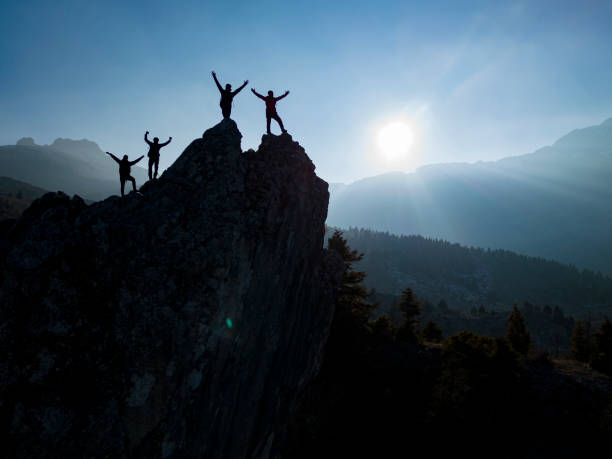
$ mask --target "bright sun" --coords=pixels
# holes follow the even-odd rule
[[[378,146],[383,157],[388,160],[395,160],[403,158],[408,152],[413,143],[414,138],[413,133],[409,125],[401,121],[397,121],[389,124],[382,128],[378,133]]]

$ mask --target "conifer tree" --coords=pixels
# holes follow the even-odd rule
[[[515,304],[508,320],[508,325],[506,333],[506,337],[512,348],[518,353],[522,355],[526,355],[531,345],[531,340],[529,331],[527,330],[525,320],[518,309]]]
[[[426,324],[421,331],[421,335],[424,340],[437,343],[441,342],[443,337],[443,332],[441,328],[434,322],[430,320]]]
[[[336,303],[336,317],[341,320],[347,319],[358,322],[361,325],[366,325],[375,306],[366,301],[369,296],[369,293],[363,283],[367,273],[354,270],[353,264],[361,260],[364,256],[355,250],[351,250],[343,236],[342,230],[335,230],[333,236],[328,239],[328,249],[337,252],[342,258],[345,265],[345,270]]]
[[[422,310],[422,306],[410,288],[406,288],[403,292],[398,303],[398,306],[404,318],[404,323],[398,328],[398,338],[410,342],[415,342],[416,340],[415,324],[419,321],[418,317]]]
[[[607,317],[596,334],[594,334],[594,355],[592,364],[594,368],[607,374],[612,375],[612,323]]]
[[[591,358],[591,352],[588,333],[584,323],[582,320],[578,320],[573,331],[571,338],[571,343],[570,356],[576,360],[582,362],[589,362]]]

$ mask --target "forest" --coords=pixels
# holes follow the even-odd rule
[[[549,307],[559,306],[562,311],[579,317],[612,313],[612,279],[598,272],[540,258],[521,255],[507,250],[467,247],[441,240],[415,236],[396,235],[365,229],[350,228],[342,232],[350,246],[365,256],[355,266],[367,273],[365,286],[384,294],[398,295],[406,286],[410,286],[421,298],[435,305],[444,300],[450,308],[468,311],[483,306],[490,310],[507,310],[515,304],[529,303]]]
[[[321,372],[302,398],[285,450],[286,457],[402,457],[418,453],[437,458],[463,451],[471,457],[553,457],[562,458],[589,457],[602,451],[612,433],[612,384],[608,375],[612,374],[612,324],[606,319],[599,329],[586,332],[583,321],[578,321],[572,333],[569,355],[557,359],[533,343],[527,324],[537,310],[534,306],[515,307],[504,317],[505,329],[502,336],[493,337],[467,330],[446,337],[436,322],[423,320],[425,307],[410,288],[404,288],[395,305],[400,319],[396,324],[384,314],[376,314],[377,305],[365,284],[368,276],[358,268],[364,255],[351,248],[339,230],[328,240],[328,248],[338,253],[345,261],[345,272]],[[562,310],[538,311],[561,319]],[[437,309],[448,308],[442,303]]]

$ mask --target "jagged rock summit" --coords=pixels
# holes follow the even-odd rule
[[[342,272],[342,261],[322,248],[328,200],[327,184],[315,175],[314,166],[304,151],[289,135],[263,137],[259,151],[241,152],[240,133],[232,120],[225,120],[192,142],[160,179],[149,183],[125,198],[112,197],[89,206],[62,193],[49,193],[34,203],[17,222],[0,227],[0,397],[1,427],[8,437],[2,448],[11,457],[148,457],[152,458],[275,457],[283,437],[284,427],[300,391],[318,370],[333,313],[334,294]]]

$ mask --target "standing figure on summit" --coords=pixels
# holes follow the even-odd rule
[[[149,150],[147,154],[149,159],[148,166],[148,172],[149,180],[156,179],[158,174],[158,169],[160,154],[160,149],[170,143],[172,139],[170,136],[168,141],[160,144],[158,137],[154,137],[153,142],[148,141],[148,137],[149,131],[146,131],[144,138],[145,142],[149,145]],[[151,173],[154,165],[154,174]]]
[[[285,130],[281,119],[278,115],[276,111],[276,102],[284,98],[289,94],[288,89],[282,96],[274,97],[273,91],[269,89],[267,97],[256,92],[252,87],[251,90],[254,94],[265,102],[266,108],[267,134],[271,134],[270,125],[271,119],[275,119],[278,123],[281,129],[282,133],[288,132]]]
[[[212,75],[218,89],[221,94],[220,105],[224,119],[230,118],[233,99],[235,95],[236,95],[248,84],[248,80],[245,80],[243,84],[236,90],[232,92],[230,84],[226,84],[225,89],[223,89],[218,80],[215,71],[212,71]]]
[[[131,176],[131,166],[135,164],[141,160],[145,156],[143,155],[133,161],[129,161],[128,156],[125,154],[121,160],[116,156],[109,152],[106,152],[113,160],[119,164],[119,169],[121,188],[121,196],[124,197],[124,189],[126,181],[132,181],[133,191],[136,191],[136,185],[134,177]]]

